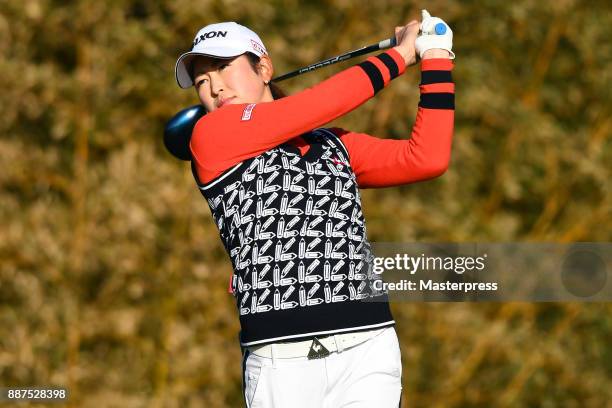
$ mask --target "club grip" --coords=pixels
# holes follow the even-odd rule
[[[378,46],[380,50],[393,47],[397,45],[397,41],[395,36],[394,36],[390,38],[379,42]]]

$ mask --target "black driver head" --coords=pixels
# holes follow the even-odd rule
[[[175,157],[189,162],[192,158],[189,145],[193,129],[198,120],[206,114],[206,109],[201,105],[195,105],[182,110],[173,116],[166,124],[164,131],[164,144],[167,150]]]

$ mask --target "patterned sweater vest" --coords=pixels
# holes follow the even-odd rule
[[[232,291],[236,299],[241,325],[240,342],[245,346],[297,339],[304,337],[378,328],[394,324],[386,293],[374,291],[367,261],[371,255],[356,177],[350,166],[348,153],[339,138],[328,129],[318,129],[302,135],[310,147],[303,157],[297,148],[287,142],[236,165],[208,184],[201,184],[192,165],[192,170],[201,191],[208,203],[233,266]]]

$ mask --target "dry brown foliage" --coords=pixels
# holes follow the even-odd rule
[[[196,103],[195,95],[174,85],[174,59],[188,47],[195,32],[207,23],[235,19],[261,34],[279,73],[385,38],[395,26],[420,16],[421,1],[200,1],[174,0],[76,1],[26,0],[0,2],[0,317],[0,385],[64,385],[71,391],[70,407],[234,407],[242,405],[237,315],[226,286],[231,267],[206,204],[196,188],[187,165],[170,157],[160,143],[164,121],[180,108]],[[456,129],[450,170],[438,180],[391,189],[362,191],[371,241],[611,241],[611,59],[612,15],[608,1],[514,2],[431,1],[425,7],[446,20],[455,32]],[[605,407],[612,401],[612,321],[610,304],[541,304],[393,303],[404,360],[404,407],[541,407]],[[391,138],[408,138],[417,109],[419,72],[415,66],[375,98],[334,124],[348,129]],[[282,84],[287,91],[296,92],[342,69],[336,65]]]

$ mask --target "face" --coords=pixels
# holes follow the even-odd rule
[[[243,54],[235,58],[224,59],[202,56],[197,57],[193,62],[193,75],[195,88],[202,105],[210,112],[231,104],[237,104],[267,102],[273,100],[269,87],[265,85],[265,81],[270,81],[272,73],[270,59],[266,56],[261,57],[259,72],[255,72],[251,66],[247,56]]]

